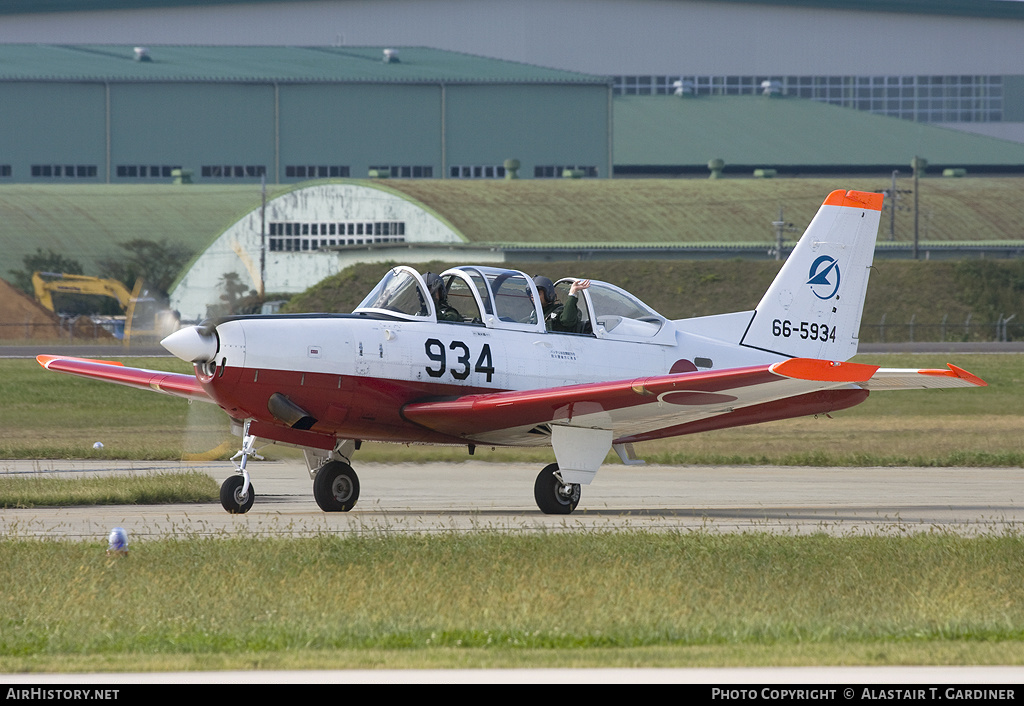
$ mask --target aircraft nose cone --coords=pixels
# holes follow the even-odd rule
[[[215,358],[217,351],[217,340],[215,336],[202,332],[199,327],[187,327],[179,330],[169,335],[161,341],[161,345],[175,356],[185,361],[195,363],[207,362]]]

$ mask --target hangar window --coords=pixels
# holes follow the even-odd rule
[[[697,95],[757,95],[764,92],[766,82],[782,94],[885,115],[924,122],[997,122],[1003,120],[1003,78],[997,75],[915,76],[892,75],[874,76],[766,76],[710,76],[665,75],[661,76],[615,76],[613,92],[617,95],[667,95],[680,91]]]
[[[404,221],[361,222],[357,223],[345,222],[326,223],[322,222],[279,222],[275,221],[268,224],[268,246],[270,251],[280,252],[316,250],[341,245],[360,245],[404,242],[406,231]],[[340,239],[331,236],[351,234],[365,235],[371,237]]]
[[[505,178],[505,167],[502,165],[455,165],[450,167],[449,173],[450,178],[465,179],[472,179]]]
[[[247,178],[260,177],[266,175],[266,169],[265,165],[250,165],[246,166],[238,165],[203,165],[201,169],[201,176],[205,178]]]
[[[347,165],[286,165],[285,170],[285,174],[286,178],[297,178],[301,179],[318,178],[346,178],[350,176],[350,167]]]
[[[116,176],[119,178],[172,178],[172,170],[181,169],[181,165],[149,165],[117,165],[116,170]]]
[[[598,176],[598,170],[596,166],[566,165],[536,165],[534,168],[534,178],[560,178],[569,176],[573,176],[594,178]]]
[[[0,165],[0,177],[12,177],[12,169],[11,165],[7,164],[2,164],[4,165]]]
[[[372,177],[375,173],[378,178],[384,177],[383,172],[387,172],[387,178],[433,178],[433,167],[429,165],[372,165],[367,168]]]
[[[73,165],[51,164],[44,164],[40,165],[31,165],[31,176],[37,178],[94,178],[98,176],[98,168],[94,165]]]

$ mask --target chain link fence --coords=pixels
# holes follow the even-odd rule
[[[884,313],[879,321],[873,322],[862,320],[859,336],[860,342],[875,343],[931,342],[1004,342],[1024,339],[1024,322],[1015,314],[1002,314],[993,321],[978,321],[971,315],[955,320],[947,314],[938,323],[931,316],[927,319],[912,314],[909,321],[897,322]]]

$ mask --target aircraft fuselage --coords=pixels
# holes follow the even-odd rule
[[[677,345],[645,344],[600,340],[590,336],[534,331],[509,331],[473,325],[389,320],[357,315],[246,317],[222,322],[216,328],[219,346],[214,361],[196,365],[197,375],[209,395],[234,418],[283,423],[268,410],[270,396],[279,393],[317,420],[310,432],[368,440],[439,443],[465,443],[459,439],[427,430],[402,418],[402,408],[410,402],[510,390],[539,389],[668,373],[682,357]]]

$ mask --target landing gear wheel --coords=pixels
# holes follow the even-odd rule
[[[222,484],[220,490],[220,500],[224,509],[232,514],[243,514],[249,511],[254,502],[255,494],[253,486],[251,482],[244,498],[241,494],[244,478],[240,475],[234,475],[227,478]]]
[[[581,498],[581,488],[579,484],[564,483],[561,479],[558,465],[554,463],[545,467],[536,478],[534,491],[536,503],[541,511],[546,514],[571,514],[576,508]]]
[[[347,512],[353,508],[358,498],[360,489],[358,477],[353,469],[348,464],[338,461],[331,461],[322,466],[316,474],[313,483],[313,491],[314,497],[319,507],[326,512]]]

